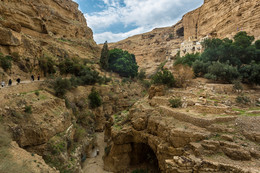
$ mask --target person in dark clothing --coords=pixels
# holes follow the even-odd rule
[[[12,85],[12,81],[13,80],[9,79],[8,84],[10,87]]]
[[[34,75],[31,76],[32,81],[34,81]]]
[[[40,79],[40,75],[38,75],[38,82]]]
[[[18,85],[19,84],[20,84],[21,79],[19,78],[16,80]]]

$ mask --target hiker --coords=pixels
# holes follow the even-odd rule
[[[5,86],[5,82],[3,81],[2,80],[1,86],[4,87]]]
[[[34,75],[31,75],[31,78],[33,82],[34,80]]]
[[[38,82],[40,79],[40,75],[38,75],[37,79],[38,77]]]
[[[13,80],[9,79],[8,84],[10,87],[12,85],[12,81]]]
[[[16,80],[18,85],[19,84],[20,84],[21,79],[19,78]]]

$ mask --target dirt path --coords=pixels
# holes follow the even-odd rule
[[[97,133],[97,140],[99,152],[99,156],[98,154],[95,158],[88,158],[85,162],[83,166],[83,172],[86,173],[112,173],[107,171],[103,170],[104,165],[103,160],[102,158],[104,154],[104,150],[106,146],[105,142],[104,141],[104,133]]]

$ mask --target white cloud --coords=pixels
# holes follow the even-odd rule
[[[148,28],[140,27],[135,29],[134,29],[130,31],[123,33],[118,33],[106,32],[95,34],[94,33],[94,38],[97,43],[104,43],[105,41],[114,42],[125,39],[125,38],[142,33],[146,32],[147,31],[152,29],[153,28]]]
[[[120,0],[101,0],[107,5],[107,8],[103,11],[89,14],[85,14],[88,24],[93,30],[95,34],[94,35],[95,40],[99,43],[102,43],[107,40],[108,42],[117,41],[128,37],[137,34],[151,30],[152,28],[159,27],[169,26],[173,25],[176,21],[180,19],[182,15],[192,9],[196,8],[203,3],[203,0],[139,0],[121,0],[121,2],[123,1],[125,5],[124,6],[120,5]],[[125,26],[136,26],[137,29],[124,33],[115,33],[109,32],[97,33],[100,31],[105,31],[107,27],[112,27],[120,22]]]

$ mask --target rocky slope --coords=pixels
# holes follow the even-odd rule
[[[119,42],[110,44],[110,48],[122,48],[136,55],[137,61],[141,69],[145,69],[149,75],[154,73],[159,65],[165,61],[167,61],[171,58],[179,51],[175,49],[179,49],[182,42],[192,36],[200,38],[209,35],[214,37],[223,38],[227,37],[232,38],[238,31],[242,30],[247,32],[251,35],[254,35],[258,40],[260,37],[260,2],[256,0],[245,1],[233,0],[228,0],[224,1],[220,0],[213,1],[205,0],[203,5],[197,9],[184,15],[181,21],[171,27],[155,29],[151,32],[131,37]]]
[[[140,68],[138,69],[144,69],[149,76],[154,73],[160,64],[170,58],[178,52],[174,49],[178,49],[180,44],[183,40],[183,31],[182,26],[183,28],[182,22],[180,22],[174,26],[170,27],[154,29],[153,31],[146,33],[134,36],[116,43],[110,43],[109,46],[110,49],[114,48],[118,48],[126,50],[135,55],[138,64]]]
[[[228,0],[224,1],[220,0],[213,1],[209,0],[204,0],[204,4],[199,8],[191,12],[190,12],[183,16],[184,34],[185,39],[187,39],[191,36],[203,37],[207,35],[212,35],[221,38],[229,37],[231,38],[236,34],[238,30],[243,30],[259,39],[260,37],[260,23],[259,19],[260,15],[260,2],[256,0],[245,1],[237,0]]]
[[[40,57],[50,57],[56,61],[57,61],[61,58],[70,57],[77,57],[90,59],[94,59],[98,55],[99,49],[93,39],[93,34],[91,29],[87,26],[86,21],[83,15],[78,9],[78,5],[71,0],[2,0],[0,3],[0,52],[6,55],[14,53],[18,53],[21,57],[22,60],[26,60],[31,65],[30,70],[34,72],[38,70],[37,61]],[[26,61],[22,64],[26,65]],[[14,70],[15,74],[18,70]]]
[[[197,80],[192,86],[185,89],[164,90],[164,86],[152,86],[149,92],[149,97],[140,100],[128,111],[112,117],[108,123],[106,130],[108,142],[104,159],[105,168],[107,171],[120,172],[130,172],[133,170],[148,170],[152,172],[180,173],[187,172],[194,172],[198,173],[215,172],[222,173],[226,172],[243,173],[258,173],[260,166],[259,138],[260,132],[259,124],[260,118],[260,111],[259,107],[255,107],[255,103],[260,99],[259,89],[253,90],[250,88],[245,90],[246,95],[250,97],[251,103],[247,105],[236,103],[235,98],[240,94],[232,92],[232,85],[224,85],[205,83],[203,81]],[[182,98],[182,108],[172,108],[168,99]]]

